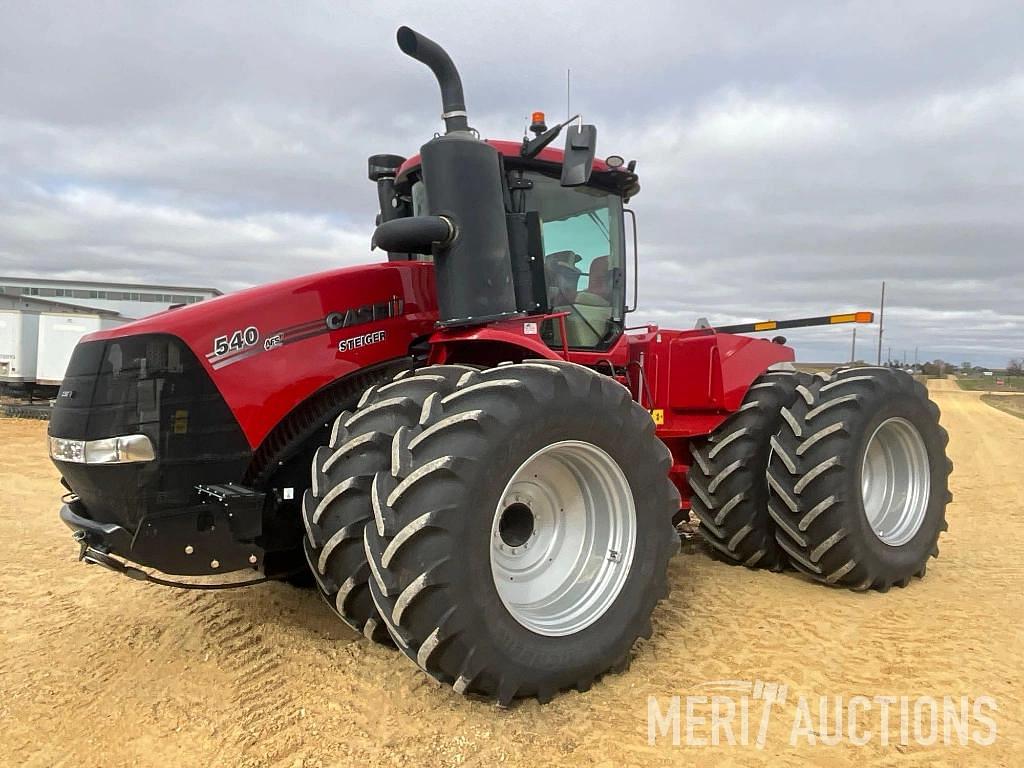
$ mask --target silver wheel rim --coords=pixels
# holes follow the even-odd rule
[[[882,422],[876,429],[868,442],[863,459],[861,473],[863,506],[869,523],[876,536],[883,542],[891,546],[900,546],[911,540],[919,530],[925,518],[928,505],[930,488],[930,470],[925,443],[917,429],[907,420],[894,416]]]
[[[490,564],[495,587],[506,609],[518,623],[535,633],[548,636],[563,636],[577,633],[599,619],[614,602],[630,573],[636,542],[636,514],[632,491],[621,468],[606,452],[591,443],[564,440],[550,445],[533,454],[517,469],[503,491],[495,511],[490,540]]]

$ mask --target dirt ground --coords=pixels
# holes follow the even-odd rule
[[[276,583],[223,593],[184,592],[142,584],[75,561],[77,548],[57,517],[58,477],[45,455],[45,423],[0,419],[0,764],[39,766],[408,766],[733,765],[1020,765],[1024,755],[1024,567],[1021,556],[1024,539],[1024,422],[988,406],[947,380],[931,385],[951,437],[953,503],[948,510],[950,528],[924,580],[886,594],[855,594],[811,584],[794,575],[753,572],[715,562],[698,550],[678,556],[671,566],[672,595],[656,612],[654,637],[638,645],[630,672],[608,676],[587,694],[565,693],[544,708],[530,701],[504,711],[437,687],[395,653],[370,644],[339,624],[313,594]],[[902,745],[896,724],[886,745],[876,734],[865,746],[789,744],[800,695],[808,696],[816,718],[818,696],[868,696],[994,697],[997,735],[991,746],[920,745],[913,735]],[[687,746],[684,697],[682,745],[674,747],[668,735],[648,744],[648,696],[657,696],[659,711],[667,711],[673,695],[709,694],[709,681],[781,684],[787,688],[786,702],[775,705],[761,749],[755,742],[761,704],[750,703],[750,736],[737,745]],[[707,725],[693,720],[695,738],[709,737]]]

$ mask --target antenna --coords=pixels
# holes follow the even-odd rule
[[[566,118],[567,122],[571,117],[572,114],[571,109],[571,69],[567,68],[567,82],[566,99],[567,105]]]

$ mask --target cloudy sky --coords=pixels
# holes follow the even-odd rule
[[[406,23],[445,44],[462,71],[472,123],[487,138],[516,138],[531,110],[565,111],[565,69],[573,69],[573,108],[599,127],[599,153],[637,158],[643,191],[636,199],[641,241],[641,320],[689,328],[699,316],[725,322],[877,307],[880,281],[887,280],[886,344],[895,354],[1000,365],[1024,352],[1024,11],[1019,2],[780,3],[383,2],[2,3],[0,15],[0,273],[211,285],[224,290],[378,258],[367,250],[377,198],[365,175],[365,158],[376,152],[410,154],[440,126],[437,89],[426,70],[397,52],[394,29]],[[836,361],[849,356],[849,328],[790,332],[801,359]],[[858,357],[873,359],[876,328],[860,328]]]

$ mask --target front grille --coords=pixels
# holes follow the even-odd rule
[[[250,448],[234,416],[200,362],[183,342],[169,335],[147,334],[79,344],[73,353],[50,423],[50,435],[66,438],[92,440],[120,435],[145,434],[152,440],[158,458],[155,462],[119,466],[59,465],[69,486],[82,500],[94,519],[125,525],[133,529],[143,514],[185,506],[192,500],[196,484],[239,482],[251,458]]]

